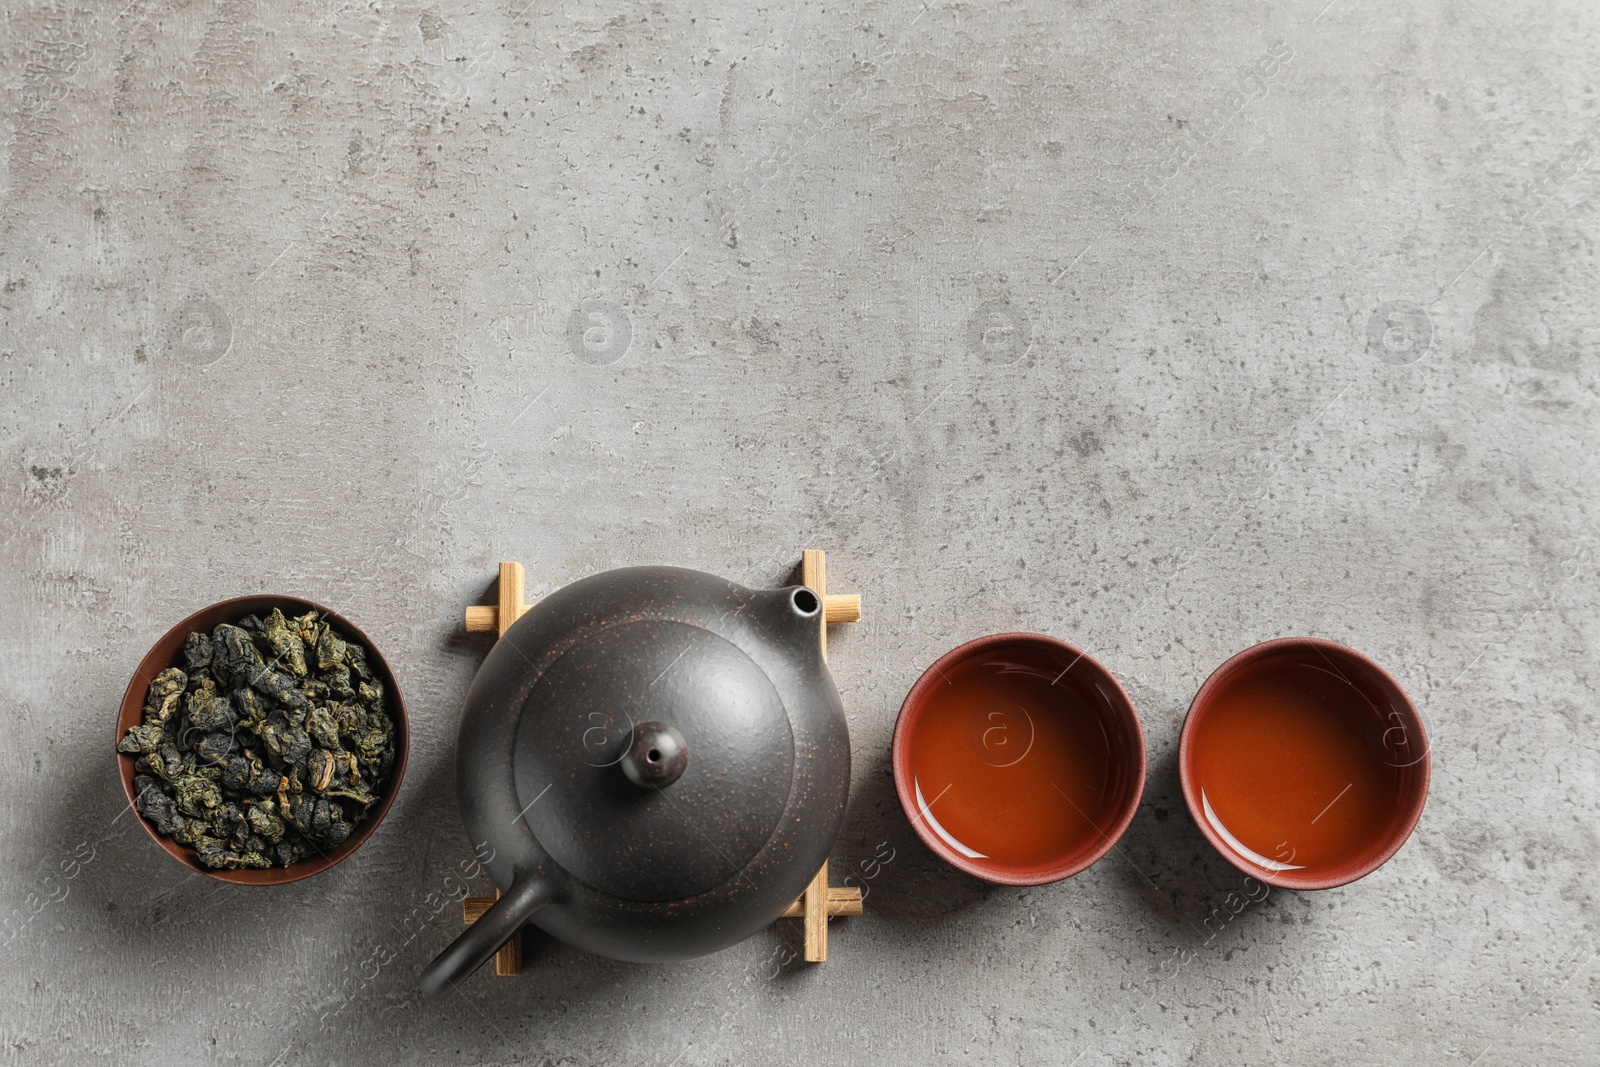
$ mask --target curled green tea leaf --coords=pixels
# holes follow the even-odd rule
[[[187,683],[187,675],[177,668],[170,668],[161,672],[152,682],[147,695],[144,716],[146,723],[166,723],[177,709]]]
[[[179,810],[185,814],[199,818],[211,817],[223,801],[222,793],[216,784],[201,776],[191,774],[178,777],[173,784],[173,795]]]
[[[213,654],[213,643],[208,635],[198,632],[191,632],[186,639],[183,648],[183,657],[190,672],[200,671],[210,667]]]
[[[138,754],[153,753],[157,750],[165,736],[163,725],[159,721],[133,726],[118,745],[118,752],[133,755]]]
[[[297,629],[291,629],[281,610],[275,608],[263,623],[261,635],[274,653],[274,659],[284,665],[290,674],[297,678],[304,678],[307,673],[304,643]]]

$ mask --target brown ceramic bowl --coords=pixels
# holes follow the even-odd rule
[[[153,841],[178,862],[192,870],[219,881],[244,885],[276,885],[297,881],[329,869],[354,852],[370,836],[387,813],[401,785],[406,767],[409,743],[409,727],[403,700],[389,665],[369,636],[346,618],[314,602],[293,596],[259,595],[231,598],[200,610],[174,626],[154,646],[140,664],[125,693],[118,716],[113,746],[134,725],[140,724],[149,684],[163,669],[180,664],[183,641],[192,630],[209,631],[219,623],[232,623],[251,614],[264,615],[277,606],[290,615],[318,611],[345,636],[366,648],[369,668],[391,696],[387,710],[395,726],[396,759],[384,796],[344,843],[322,857],[300,861],[288,867],[259,870],[212,870],[200,864],[192,850],[157,832],[141,815],[140,822]],[[134,758],[117,752],[118,771],[130,808],[134,806]]]
[[[1110,851],[1130,823],[1140,802],[1146,774],[1144,736],[1134,705],[1116,679],[1091,656],[1056,638],[1031,633],[1002,633],[973,640],[944,655],[925,672],[908,693],[897,720],[892,749],[893,772],[901,806],[924,844],[953,867],[994,884],[1024,886],[1052,883],[1083,871]]]
[[[1283,638],[1256,645],[1225,661],[1200,687],[1185,718],[1179,749],[1180,780],[1187,807],[1204,837],[1236,868],[1265,883],[1286,889],[1315,890],[1341,886],[1370,874],[1398,852],[1420,819],[1429,789],[1431,761],[1423,720],[1399,683],[1372,659],[1342,644],[1315,638]]]

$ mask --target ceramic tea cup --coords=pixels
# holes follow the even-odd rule
[[[1144,737],[1134,705],[1114,677],[1096,659],[1060,640],[1040,634],[1002,633],[973,640],[940,657],[917,681],[904,701],[895,729],[892,754],[895,783],[902,808],[923,842],[947,863],[978,878],[1001,885],[1041,885],[1078,874],[1106,854],[1126,829],[1141,799],[1146,773]]]
[[[1431,761],[1423,721],[1399,683],[1371,658],[1341,644],[1316,638],[1284,638],[1259,644],[1228,659],[1200,686],[1186,717],[1180,741],[1179,770],[1185,801],[1202,834],[1232,865],[1267,884],[1290,889],[1327,889],[1348,883],[1374,872],[1400,849],[1420,819],[1428,791]]]

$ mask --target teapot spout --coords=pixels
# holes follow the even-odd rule
[[[822,614],[824,605],[821,597],[815,590],[803,585],[790,587],[779,592],[786,594],[789,607],[795,616],[804,619],[817,619]]]
[[[507,894],[501,897],[474,923],[424,969],[420,982],[423,993],[428,999],[438,999],[454,989],[486,962],[517,933],[533,913],[550,902],[554,895],[549,882],[541,871],[519,873]]]
[[[767,608],[768,616],[783,632],[794,635],[792,639],[799,641],[802,635],[813,635],[819,650],[823,647],[823,639],[825,611],[823,598],[816,590],[804,585],[795,585],[766,594],[771,599]]]

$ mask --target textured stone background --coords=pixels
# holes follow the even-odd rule
[[[12,3],[0,15],[0,660],[1,1050],[10,1063],[1020,1063],[1544,1063],[1592,1061],[1600,1038],[1594,540],[1600,313],[1596,308],[1597,12],[1591,4],[1469,0],[1156,3],[585,4],[115,0],[94,4]],[[460,633],[460,608],[485,592],[500,558],[524,560],[533,594],[614,565],[668,561],[770,585],[807,547],[827,547],[835,585],[864,594],[867,620],[833,635],[832,663],[852,716],[856,780],[834,872],[872,873],[867,917],[835,923],[827,966],[793,963],[798,923],[681,967],[624,966],[533,937],[523,977],[476,976],[459,998],[422,1004],[415,974],[459,929],[455,875],[469,858],[448,770],[456,712],[485,644]],[[335,872],[273,891],[240,891],[179,870],[132,825],[111,769],[112,712],[133,668],[156,635],[200,604],[254,590],[305,593],[355,617],[394,663],[413,715],[412,768],[394,812],[368,846]],[[1173,758],[1187,700],[1214,665],[1257,639],[1325,635],[1372,653],[1410,687],[1433,731],[1434,793],[1416,836],[1386,869],[1339,891],[1283,894],[1202,931],[1242,877],[1210,852],[1182,809]],[[1007,627],[1044,630],[1088,647],[1129,685],[1150,737],[1151,784],[1122,850],[1070,882],[1027,891],[989,888],[945,869],[917,841],[895,804],[886,752],[899,700],[926,663],[962,639]]]

